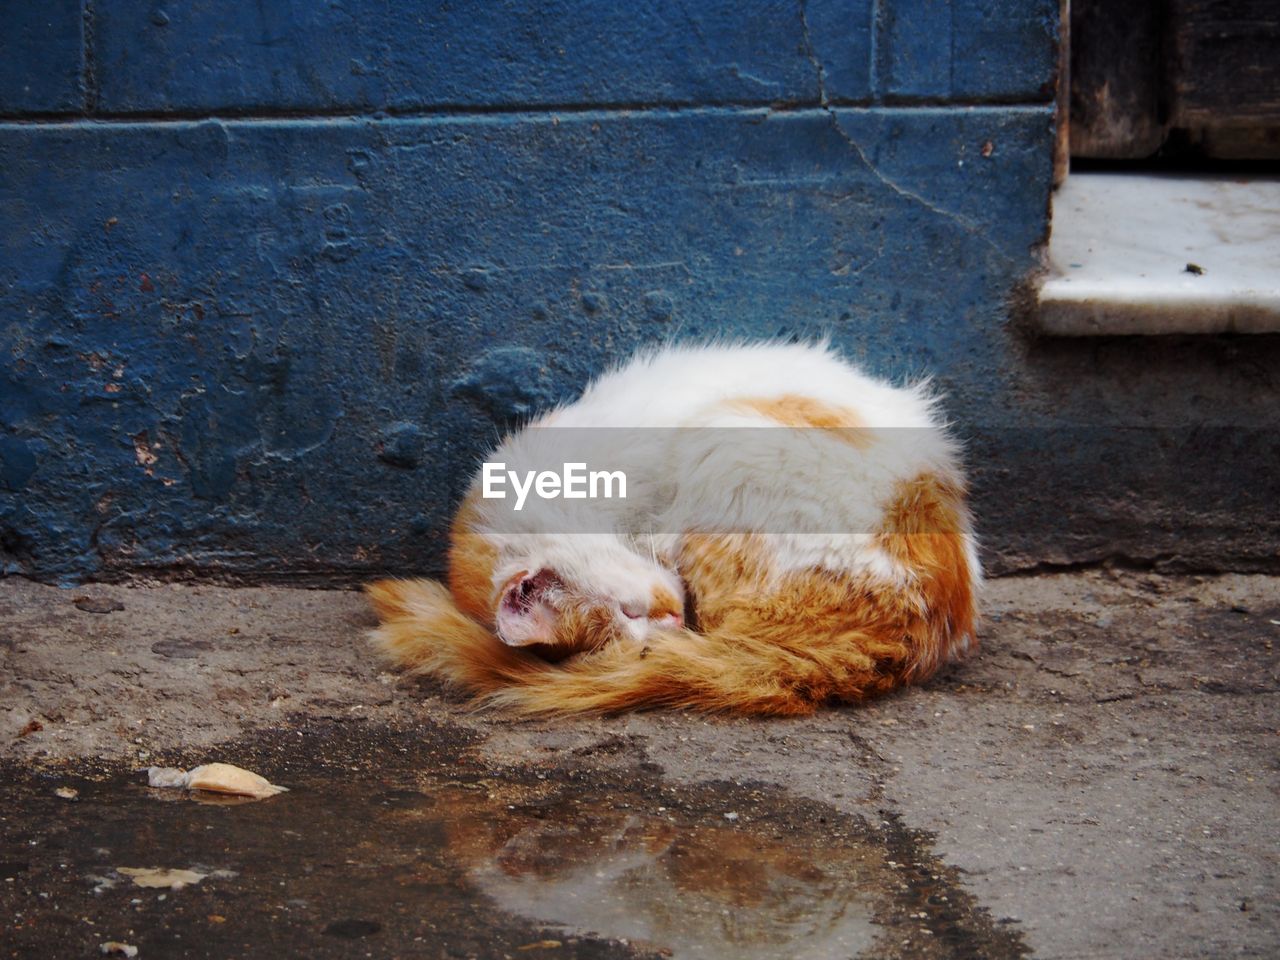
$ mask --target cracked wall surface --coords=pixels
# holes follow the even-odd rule
[[[971,438],[979,516],[993,566],[1083,562],[1111,555],[1190,562],[1265,562],[1275,529],[1258,519],[1275,481],[1220,484],[1227,499],[1183,522],[1195,466],[1220,464],[1225,444],[1251,451],[1267,439],[1231,432],[1260,391],[1273,391],[1274,343],[1255,337],[1248,359],[1229,359],[1230,345],[1188,345],[1148,368],[1148,350],[1121,344],[1050,346],[1025,339],[1011,322],[1046,235],[1053,128],[1057,2],[804,2],[466,3],[419,10],[359,0],[340,4],[59,0],[19,12],[0,49],[0,569],[62,581],[148,574],[349,581],[379,573],[437,570],[448,516],[496,430],[576,392],[591,375],[641,344],[671,337],[831,337],[848,355],[882,375],[936,377],[961,432]],[[1183,430],[1188,389],[1191,380],[1216,432]],[[1074,495],[1082,522],[1069,522],[1059,504]],[[1150,492],[1152,456],[1168,470]]]

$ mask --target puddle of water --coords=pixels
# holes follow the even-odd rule
[[[475,798],[446,792],[444,808],[432,812],[444,815],[449,854],[465,868],[468,880],[507,912],[663,948],[680,958],[777,958],[786,945],[803,945],[805,956],[821,960],[851,957],[874,945],[880,931],[873,923],[875,872],[886,868],[878,851],[805,849],[727,822],[709,824],[660,809],[656,800],[637,809],[612,797],[554,801],[536,808],[536,818],[515,804],[505,813],[475,815]]]
[[[252,804],[200,804],[177,792],[147,788],[145,773],[112,771],[34,772],[9,768],[0,793],[0,957],[91,956],[104,940],[136,944],[142,957],[349,956],[358,942],[358,954],[437,957],[673,957],[680,958],[1017,957],[1025,953],[1015,933],[992,922],[957,884],[953,872],[923,852],[919,839],[890,821],[869,826],[818,804],[730,785],[673,788],[643,769],[593,773],[571,766],[495,771],[470,758],[455,734],[430,728],[405,731],[358,729],[350,725],[274,733],[221,755],[292,788],[288,794]],[[139,887],[133,880],[151,870],[190,871],[203,879],[174,889]],[[75,788],[76,800],[56,796],[57,787]],[[180,766],[208,758],[174,758]]]

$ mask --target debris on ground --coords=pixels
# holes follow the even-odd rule
[[[135,945],[114,941],[108,941],[100,944],[99,949],[100,953],[107,956],[120,956],[131,958],[138,956],[138,949]]]
[[[135,886],[146,888],[164,888],[177,890],[198,883],[209,875],[189,869],[173,869],[121,867],[115,872],[131,878]]]
[[[45,727],[38,719],[31,719],[20,729],[15,738],[20,739],[42,731]]]
[[[205,872],[189,869],[148,868],[134,867],[118,867],[116,873],[130,878],[136,887],[179,890],[185,887],[197,884],[208,877],[229,878],[236,876],[234,871],[220,870]]]
[[[181,788],[263,799],[286,792],[288,788],[273,784],[258,774],[227,763],[217,762],[198,766],[189,771],[166,767],[148,767],[148,781],[150,786],[162,788]]]
[[[74,606],[81,611],[96,614],[107,614],[122,611],[126,608],[123,603],[115,598],[80,596],[73,600]]]

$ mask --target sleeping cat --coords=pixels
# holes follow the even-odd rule
[[[505,439],[488,460],[520,474],[558,459],[567,437],[587,436],[609,470],[626,474],[627,496],[593,501],[545,500],[519,511],[477,478],[452,525],[448,587],[428,580],[383,580],[366,588],[381,622],[372,639],[392,660],[524,713],[606,712],[663,706],[752,714],[797,715],[829,703],[853,702],[928,678],[944,662],[974,645],[975,595],[981,579],[956,446],[940,424],[935,400],[924,386],[896,387],[859,372],[823,345],[769,344],[672,346],[649,350],[592,383],[577,401],[551,411]]]

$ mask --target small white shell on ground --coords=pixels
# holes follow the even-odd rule
[[[177,890],[198,883],[206,878],[209,874],[187,869],[176,869],[125,867],[118,867],[116,873],[130,877],[136,886],[147,888],[164,888]]]
[[[260,798],[273,796],[282,792],[286,792],[287,788],[272,784],[264,778],[250,771],[226,763],[212,763],[199,766],[190,771],[188,775],[188,788]]]
[[[237,876],[235,871],[220,869],[207,872],[191,869],[176,869],[149,867],[117,867],[115,873],[130,878],[136,887],[179,890],[187,886],[197,884],[206,878],[227,879]]]
[[[174,768],[152,767],[148,769],[149,786],[156,787],[186,788],[262,799],[286,792],[287,788],[272,784],[260,775],[230,764],[216,762],[198,766],[187,772]]]
[[[135,945],[114,941],[108,941],[99,944],[99,950],[101,954],[109,956],[123,956],[128,958],[132,958],[138,956],[138,949]]]

